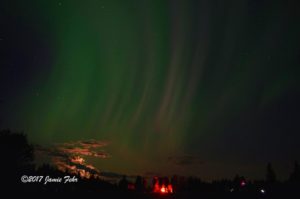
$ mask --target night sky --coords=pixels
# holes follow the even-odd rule
[[[300,77],[300,16],[297,1],[233,0],[80,0],[25,0],[1,0],[0,8],[0,127],[25,132],[30,142],[43,147],[79,145],[84,147],[84,151],[79,152],[89,164],[102,171],[131,174],[154,175],[195,175],[207,180],[233,177],[238,173],[250,178],[264,179],[267,163],[271,162],[279,178],[286,180],[295,160],[300,160]],[[93,147],[101,147],[100,152],[86,153]]]

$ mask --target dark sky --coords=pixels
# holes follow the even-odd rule
[[[0,128],[7,128],[25,132],[31,142],[45,147],[70,145],[83,148],[79,151],[73,150],[67,152],[82,156],[87,163],[100,171],[134,174],[145,174],[154,173],[168,175],[176,173],[182,175],[196,175],[208,180],[233,176],[238,173],[250,178],[263,178],[267,162],[271,162],[280,179],[287,178],[295,160],[300,160],[300,127],[299,123],[300,101],[300,47],[300,19],[297,1],[235,0],[150,0],[60,0],[38,1],[2,0],[0,6]],[[100,152],[90,152],[95,147],[101,147]],[[92,145],[99,142],[106,144]],[[83,163],[78,158],[76,163]]]

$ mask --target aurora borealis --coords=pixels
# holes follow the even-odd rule
[[[132,174],[155,173],[169,175],[176,173],[183,175],[196,175],[206,179],[233,177],[237,172],[252,178],[263,178],[267,161],[272,162],[279,176],[285,179],[294,161],[300,158],[299,138],[300,85],[299,74],[300,40],[299,15],[295,1],[235,0],[224,1],[220,0],[108,0],[14,1],[4,0],[1,4],[1,21],[0,44],[1,49],[0,74],[0,127],[23,130],[31,142],[41,145],[91,139],[108,142],[105,151],[112,156],[106,159],[90,159],[94,166],[101,170]]]

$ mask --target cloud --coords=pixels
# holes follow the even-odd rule
[[[190,155],[185,155],[181,156],[172,156],[168,157],[168,161],[173,164],[180,166],[198,165],[204,164],[204,162],[199,158],[201,157]]]
[[[89,148],[81,148],[77,147],[71,148],[59,147],[59,151],[60,149],[63,153],[67,154],[80,155],[87,156],[91,156],[99,158],[107,158],[110,156],[107,153],[99,151],[94,151]]]
[[[92,175],[100,176],[100,173],[98,169],[92,165],[87,163],[85,158],[87,157],[105,159],[110,157],[110,155],[101,149],[109,144],[106,142],[94,140],[87,140],[85,141],[77,141],[61,143],[54,144],[53,146],[49,147],[35,146],[37,156],[46,156],[50,158],[50,162],[54,165],[60,170],[78,174],[82,176],[88,178]]]
[[[99,141],[91,139],[92,140],[83,141],[79,141],[78,144],[84,147],[89,148],[95,148],[107,146],[109,143],[107,142]]]
[[[91,140],[86,140],[74,141],[57,144],[59,145],[63,145],[65,147],[70,147],[72,148],[77,146],[81,148],[98,148],[107,146],[109,143],[110,142],[96,140],[94,139],[89,139]]]

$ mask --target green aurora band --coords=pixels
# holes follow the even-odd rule
[[[280,5],[275,4],[249,8],[250,1],[216,1],[214,5],[209,1],[168,1],[162,0],[140,1],[89,0],[85,1],[65,0],[63,1],[37,1],[29,5],[25,1],[15,5],[13,14],[19,13],[24,23],[32,24],[33,29],[46,44],[50,55],[46,60],[47,64],[36,67],[36,73],[32,74],[30,80],[10,104],[20,104],[13,108],[16,114],[12,122],[17,129],[23,130],[28,134],[30,141],[44,145],[61,142],[89,139],[105,140],[110,143],[105,149],[112,157],[108,159],[89,160],[101,170],[109,170],[122,173],[134,174],[150,172],[170,175],[175,173],[187,175],[197,175],[206,179],[217,178],[221,176],[230,177],[239,172],[252,177],[263,177],[264,170],[269,152],[260,151],[264,145],[263,125],[254,125],[257,117],[280,99],[299,82],[296,77],[297,68],[292,66],[298,56],[290,51],[297,48],[294,38],[300,33],[298,28],[293,34],[288,31],[294,28],[293,22],[285,23],[290,16],[282,14]],[[185,156],[195,159],[175,164],[170,160]],[[270,150],[276,148],[276,144],[270,144]],[[248,143],[248,139],[261,141]],[[279,171],[286,165],[278,166]],[[281,49],[291,49],[283,53]],[[242,123],[237,128],[235,123]]]

